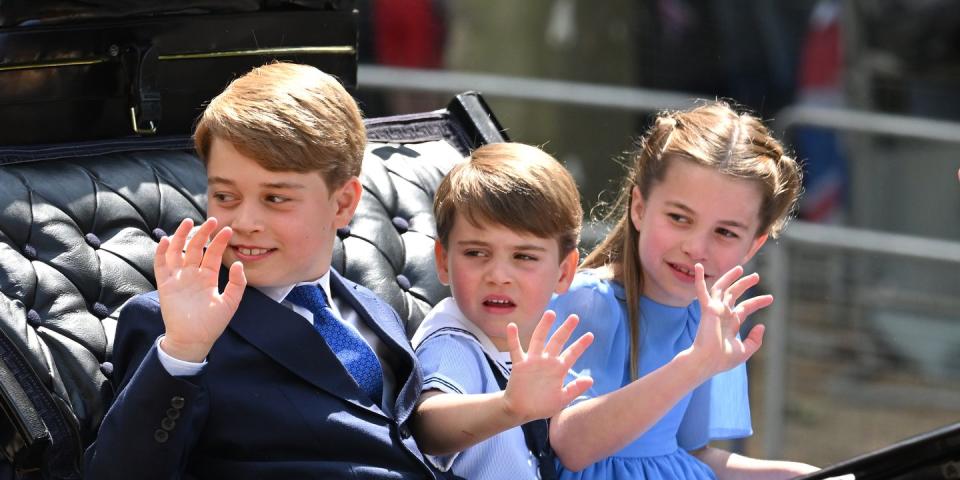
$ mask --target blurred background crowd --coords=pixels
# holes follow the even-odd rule
[[[658,109],[686,107],[698,98],[725,98],[763,116],[805,164],[805,192],[798,217],[777,242],[769,242],[752,267],[763,273],[762,287],[777,297],[776,307],[755,316],[770,327],[763,350],[750,364],[755,436],[731,446],[754,456],[783,456],[824,466],[960,420],[960,223],[960,187],[957,182],[960,105],[960,3],[952,0],[604,0],[530,0],[496,3],[485,0],[358,0],[361,21],[358,99],[368,117],[442,108],[455,92],[471,89],[481,91],[512,140],[538,145],[561,160],[578,179],[587,212],[605,203],[604,190],[615,190],[621,179],[619,161]],[[603,223],[591,223],[584,236],[584,250],[603,232]]]

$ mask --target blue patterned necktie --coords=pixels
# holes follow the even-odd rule
[[[314,327],[364,392],[366,392],[375,403],[379,404],[382,397],[383,375],[380,363],[373,350],[356,331],[337,319],[328,305],[324,291],[317,285],[301,285],[294,288],[285,299],[311,311],[314,317]]]

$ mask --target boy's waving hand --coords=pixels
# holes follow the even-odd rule
[[[218,281],[222,256],[232,235],[231,227],[225,227],[217,232],[204,252],[204,247],[218,224],[216,218],[209,218],[199,228],[192,238],[186,239],[194,224],[191,219],[184,219],[172,237],[163,237],[158,244],[154,264],[159,299],[166,332],[161,345],[166,353],[180,360],[195,362],[202,362],[235,313],[242,297],[246,282],[242,264],[237,262],[230,266],[228,283],[223,293],[219,292]]]

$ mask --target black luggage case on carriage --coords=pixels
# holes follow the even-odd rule
[[[0,0],[0,145],[26,145],[87,141],[128,136],[189,134],[193,122],[205,102],[221,91],[236,74],[273,59],[311,64],[339,78],[349,88],[356,85],[357,16],[350,0],[218,0],[130,1]]]

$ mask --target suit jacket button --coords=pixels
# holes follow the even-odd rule
[[[179,396],[174,396],[171,400],[171,406],[176,409],[181,409],[183,408],[185,404],[185,400],[183,397]]]
[[[171,408],[167,410],[166,415],[169,418],[175,420],[179,418],[181,414],[179,409]]]
[[[405,424],[403,424],[399,426],[399,432],[402,439],[407,439],[411,436],[411,432],[409,427]]]
[[[166,431],[171,431],[175,428],[176,422],[172,419],[168,417],[166,417],[162,419],[161,424],[161,428]]]
[[[160,443],[164,443],[168,440],[169,436],[168,432],[164,430],[160,429],[156,429],[154,433],[154,438],[156,442]]]

